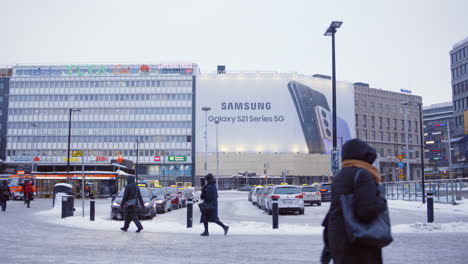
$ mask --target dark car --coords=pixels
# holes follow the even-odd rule
[[[140,218],[149,218],[151,219],[156,216],[156,208],[157,206],[156,199],[153,199],[153,195],[150,189],[145,187],[139,187],[140,191],[144,204],[143,209],[139,206],[137,210],[137,216]],[[123,198],[124,192],[125,189],[122,189],[118,194],[112,201],[111,206],[111,219],[117,219],[122,220],[124,217],[124,207],[121,206],[121,202]]]
[[[331,183],[322,183],[319,190],[321,194],[321,201],[324,202],[328,202],[332,200],[331,187]]]
[[[166,191],[162,188],[150,188],[151,192],[152,190],[153,197],[156,201],[156,208],[158,213],[166,213],[167,211],[171,211],[172,209],[171,199],[169,194],[166,194]]]
[[[172,205],[172,209],[179,209],[181,206],[182,200],[180,197],[181,195],[179,189],[176,187],[162,187],[165,189],[166,193],[170,195]]]

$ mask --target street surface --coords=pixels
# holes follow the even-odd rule
[[[210,224],[210,237],[200,237],[203,228],[199,221],[198,206],[194,206],[194,228],[185,229],[186,208],[159,215],[152,220],[141,220],[145,229],[140,233],[135,233],[135,227],[132,222],[128,233],[119,230],[123,221],[109,221],[110,199],[96,199],[96,222],[90,222],[88,211],[85,218],[81,218],[81,200],[75,201],[76,212],[74,217],[60,219],[60,210],[50,210],[52,201],[48,199],[37,199],[32,202],[30,209],[26,208],[22,201],[8,201],[7,212],[0,212],[0,238],[2,263],[171,263],[305,263],[319,263],[319,258],[322,247],[321,229],[320,224],[328,208],[329,203],[323,203],[321,207],[307,205],[305,215],[280,215],[280,230],[271,230],[271,216],[261,211],[247,201],[247,192],[220,192],[220,220],[231,227],[228,236],[223,236],[221,228],[214,224]],[[384,250],[384,263],[465,263],[468,256],[467,246],[468,232],[422,232],[394,233],[395,241]],[[425,222],[426,216],[424,212],[390,208],[392,225],[412,224],[416,222]],[[436,221],[443,223],[458,222],[468,222],[468,214],[436,214]],[[85,208],[90,208],[88,199]]]

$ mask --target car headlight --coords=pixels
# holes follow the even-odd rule
[[[162,204],[164,202],[161,200],[156,201],[157,204]]]
[[[151,203],[147,202],[145,203],[144,204],[145,208],[146,207],[150,205],[150,204]]]
[[[120,204],[114,201],[112,204],[112,206],[116,207],[120,207]]]

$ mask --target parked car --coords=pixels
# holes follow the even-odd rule
[[[268,202],[271,198],[270,197],[272,192],[274,188],[274,186],[268,186],[267,188],[266,186],[266,191],[264,192],[264,196],[262,200],[262,209],[266,212],[268,212],[269,208]]]
[[[153,195],[149,188],[143,187],[139,187],[141,195],[144,203],[143,208],[139,206],[137,210],[137,216],[140,218],[149,218],[151,219],[155,217],[157,213],[156,209],[157,205],[156,203],[156,199],[153,199]],[[117,219],[122,220],[124,217],[124,208],[121,204],[123,197],[125,189],[122,189],[117,196],[113,196],[111,204],[111,213],[110,215],[111,219]]]
[[[271,216],[272,212],[272,204],[273,198],[278,198],[278,204],[279,212],[299,212],[299,214],[304,214],[304,199],[299,187],[290,185],[277,185],[272,187],[273,188],[268,200],[267,199],[268,205],[268,212]]]
[[[181,195],[178,188],[176,187],[163,187],[165,190],[170,196],[172,205],[172,209],[178,209],[182,207],[182,202]]]
[[[302,186],[301,189],[302,194],[304,197],[304,204],[307,203],[308,203],[311,205],[316,204],[319,206],[321,206],[321,194],[317,186]]]
[[[151,192],[152,190],[153,197],[156,201],[156,207],[157,213],[165,213],[172,210],[172,204],[171,199],[169,193],[168,195],[164,189],[165,188],[150,188]]]
[[[261,209],[263,209],[263,206],[262,206],[267,188],[268,187],[264,187],[260,192],[257,197],[257,207]]]
[[[248,186],[244,186],[237,189],[237,191],[250,191],[251,190],[251,186],[247,185]]]
[[[185,197],[187,200],[191,198],[193,202],[194,203],[198,201],[198,200],[195,189],[193,188],[188,188],[184,189],[182,193]]]
[[[328,202],[332,200],[331,187],[331,183],[322,183],[319,190],[321,194],[321,201],[324,202]]]
[[[251,200],[253,205],[257,205],[259,195],[263,189],[263,187],[261,186],[256,186],[252,194],[252,196]]]

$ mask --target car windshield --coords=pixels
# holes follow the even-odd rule
[[[142,196],[143,197],[149,197],[149,196],[148,192],[146,188],[141,188],[140,186],[139,190],[140,188],[140,192]],[[116,196],[119,197],[123,197],[124,195],[125,189],[122,189],[118,195]]]
[[[319,190],[315,187],[303,187],[302,190],[302,192],[316,192]]]
[[[279,187],[275,189],[274,193],[277,194],[298,194],[300,192],[298,187],[294,187],[292,186],[290,187]]]
[[[264,189],[260,188],[258,189],[256,189],[255,194],[257,194],[262,193],[260,192]]]
[[[160,189],[151,189],[151,190],[153,194],[153,196],[163,197],[164,195],[164,190]]]
[[[176,188],[166,188],[164,189],[168,192],[167,193],[171,194],[175,194],[177,192]]]

